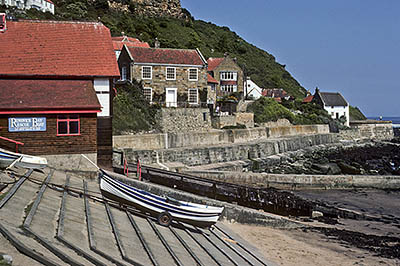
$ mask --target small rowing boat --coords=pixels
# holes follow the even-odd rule
[[[33,169],[43,168],[47,166],[47,162],[46,158],[45,158],[23,154],[11,152],[0,148],[0,169],[5,168],[9,168],[13,166],[21,167],[26,168],[35,168]]]
[[[201,227],[209,227],[217,222],[224,208],[222,207],[217,207],[181,201],[167,197],[158,196],[148,192],[128,185],[112,177],[103,170],[99,168],[100,172],[99,178],[100,182],[100,189],[103,195],[108,198],[116,201],[122,204],[130,205],[146,213],[146,212],[156,217],[161,225],[167,226],[171,223],[172,219]]]

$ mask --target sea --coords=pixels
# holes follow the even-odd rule
[[[380,117],[366,117],[369,119],[375,120],[392,121],[392,123],[393,127],[400,128],[400,117],[387,117],[384,116]]]

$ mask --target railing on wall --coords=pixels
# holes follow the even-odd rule
[[[4,137],[0,136],[0,139],[10,142],[14,143],[16,147],[16,152],[18,152],[18,148],[19,146],[17,145],[22,145],[20,146],[24,145],[24,143],[17,141]]]

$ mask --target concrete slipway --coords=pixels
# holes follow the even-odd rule
[[[253,246],[241,239],[220,222],[211,230],[200,229],[192,226],[174,223],[171,227],[160,226],[155,220],[135,212],[128,212],[102,200],[96,179],[85,178],[75,173],[46,169],[42,172],[18,169],[11,173],[0,172],[0,182],[9,184],[0,194],[0,252],[12,254],[15,260],[13,265],[67,265],[224,265],[275,265],[263,257]],[[227,207],[223,219],[236,219],[241,216],[252,217],[261,223],[279,226],[298,226],[294,223],[281,217],[199,197],[187,193],[179,192],[179,198],[194,198],[198,201]],[[176,194],[176,191],[147,183],[141,183],[142,186],[161,193]]]

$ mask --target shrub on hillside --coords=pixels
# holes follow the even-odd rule
[[[135,133],[143,131],[157,130],[159,127],[157,118],[160,107],[157,105],[150,105],[143,94],[141,84],[134,82],[135,83],[116,86],[118,93],[113,102],[113,133],[116,134]]]
[[[277,121],[278,119],[285,118],[292,122],[294,121],[295,115],[288,109],[274,100],[275,99],[265,97],[261,97],[252,104],[248,106],[248,111],[254,112],[254,121],[257,123],[262,123],[272,121]]]

